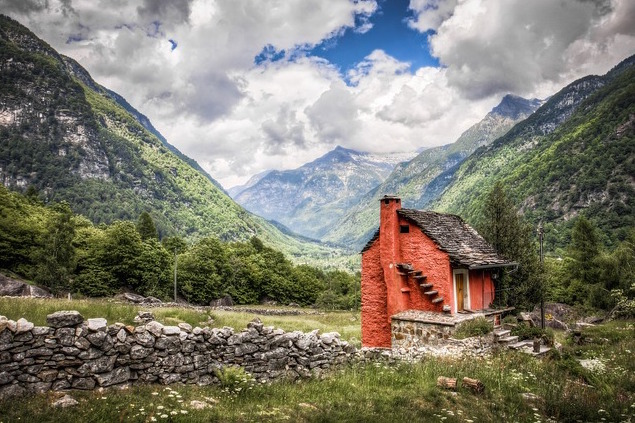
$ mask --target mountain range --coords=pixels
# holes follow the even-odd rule
[[[319,239],[338,222],[351,206],[357,204],[361,196],[383,182],[397,164],[411,159],[416,153],[374,154],[338,147],[323,156],[294,170],[270,171],[234,196],[235,200],[247,209],[263,217],[280,222],[300,234],[313,238]]]
[[[476,150],[450,177],[442,194],[429,204],[432,209],[457,213],[476,224],[486,194],[496,181],[502,181],[528,221],[535,226],[542,222],[548,235],[547,248],[553,249],[566,246],[568,228],[577,216],[584,215],[600,227],[606,243],[611,244],[624,239],[635,225],[635,57],[631,56],[602,76],[589,76],[573,82],[554,95],[534,113],[488,146]]]
[[[96,83],[85,69],[73,60],[60,54],[22,25],[8,17],[0,15],[0,182],[13,190],[36,189],[44,202],[68,202],[76,213],[83,214],[95,223],[109,223],[115,220],[136,220],[143,211],[150,212],[161,235],[179,235],[189,240],[212,235],[224,240],[245,240],[255,236],[292,257],[330,258],[339,253],[332,249],[296,236],[261,218],[250,213],[233,201],[213,178],[202,170],[195,161],[185,156],[165,140],[145,117],[118,95]]]
[[[527,100],[516,96],[508,95],[480,121],[468,129],[453,143],[425,150],[410,161],[398,165],[384,182],[365,194],[356,205],[349,210],[338,225],[333,226],[323,239],[337,244],[350,245],[360,248],[375,230],[379,217],[378,201],[382,195],[391,194],[400,196],[405,207],[423,208],[443,190],[447,177],[453,173],[461,162],[479,147],[489,144],[528,116],[543,103],[539,99]]]
[[[502,181],[527,221],[534,225],[543,222],[547,235],[547,249],[565,246],[569,227],[576,216],[585,215],[601,228],[606,244],[621,240],[635,225],[635,83],[634,56],[627,59],[603,76],[591,75],[573,82],[545,101],[508,95],[480,121],[463,133],[454,143],[409,154],[377,155],[338,147],[321,157],[294,170],[262,172],[246,184],[226,191],[193,160],[174,147],[155,129],[150,120],[119,95],[96,83],[80,64],[60,54],[13,19],[0,15],[0,183],[18,192],[34,188],[43,202],[67,201],[76,213],[83,214],[95,223],[109,223],[118,219],[135,220],[144,210],[152,214],[161,235],[179,235],[191,240],[210,235],[225,240],[245,240],[256,235],[269,245],[300,261],[322,260],[332,266],[347,253],[332,246],[344,246],[349,253],[363,246],[378,224],[378,199],[385,194],[400,195],[405,207],[431,209],[459,214],[476,227],[485,196],[496,181]],[[330,243],[330,247],[311,239]]]

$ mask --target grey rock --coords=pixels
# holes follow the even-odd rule
[[[156,337],[157,337],[161,336],[164,326],[164,325],[156,321],[149,321],[145,326],[146,329]]]
[[[51,327],[58,328],[76,326],[82,323],[84,320],[83,316],[77,311],[60,311],[47,315],[47,324]]]
[[[145,332],[135,333],[135,341],[140,345],[146,347],[151,347],[155,344],[155,339],[150,332]]]
[[[4,385],[9,383],[15,379],[11,374],[5,371],[1,372],[0,373],[0,385]]]
[[[250,354],[255,352],[259,349],[257,345],[250,343],[246,343],[236,346],[235,355],[238,357],[242,356],[246,354]]]
[[[137,323],[147,323],[156,319],[153,313],[149,311],[139,311],[137,316],[132,320]]]
[[[108,372],[113,370],[116,360],[116,356],[104,356],[97,359],[87,362],[78,368],[78,371],[83,374],[92,374]]]
[[[187,323],[183,322],[181,323],[179,323],[178,326],[181,330],[187,333],[191,333],[193,329],[191,325]]]
[[[90,390],[94,389],[96,385],[95,381],[92,377],[89,377],[85,378],[80,378],[73,380],[71,387],[75,389],[86,390]]]
[[[148,296],[143,299],[142,304],[161,304],[162,302],[160,299],[152,296]]]
[[[127,382],[130,378],[131,373],[129,367],[121,367],[115,369],[111,372],[98,375],[95,376],[99,385],[100,386],[104,387],[122,383]]]
[[[27,393],[26,389],[21,386],[17,384],[9,384],[4,386],[0,387],[0,400],[13,397],[23,397]]]
[[[97,347],[101,347],[104,343],[105,342],[108,335],[104,332],[95,332],[87,335],[86,338],[93,345]]]
[[[144,301],[145,297],[142,296],[137,294],[131,293],[125,293],[121,295],[125,300],[135,303],[140,303]]]
[[[69,381],[65,380],[56,380],[52,385],[51,389],[55,391],[65,390],[71,388],[71,385]]]
[[[325,333],[320,336],[320,341],[325,344],[329,345],[333,343],[339,344],[339,342],[340,334],[336,332],[331,332],[329,333]]]
[[[68,394],[53,403],[52,406],[55,408],[65,408],[75,406],[79,404],[80,403]]]
[[[106,331],[107,325],[107,320],[103,318],[92,318],[87,320],[87,322],[88,330],[93,332],[102,331]]]
[[[152,348],[147,348],[140,345],[134,345],[130,350],[130,357],[135,360],[141,359],[145,358],[151,354],[153,350]]]
[[[212,307],[233,306],[233,301],[231,296],[229,295],[225,295],[224,297],[214,300],[211,301],[209,305]]]
[[[180,334],[180,328],[177,326],[164,326],[163,329],[163,334],[167,336]]]
[[[16,323],[16,334],[24,333],[25,332],[30,331],[34,328],[34,324],[30,322],[23,318],[20,318]]]
[[[32,329],[32,331],[33,335],[38,336],[47,335],[51,333],[52,331],[52,329],[48,327],[39,327],[37,326]]]

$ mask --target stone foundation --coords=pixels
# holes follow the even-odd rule
[[[31,392],[74,389],[89,390],[99,387],[141,383],[182,383],[204,385],[218,382],[215,371],[228,366],[240,366],[257,380],[263,382],[284,378],[307,377],[355,359],[355,348],[340,339],[338,333],[325,333],[318,336],[317,330],[309,333],[289,332],[264,326],[259,320],[254,320],[242,331],[236,332],[231,328],[193,328],[184,322],[176,326],[165,326],[155,321],[138,326],[127,326],[120,323],[108,325],[105,319],[84,319],[78,312],[59,312],[47,317],[48,326],[38,327],[22,318],[16,322],[0,315],[0,398]]]
[[[452,336],[459,326],[468,321],[479,317],[483,317],[494,324],[499,324],[501,311],[493,311],[456,315],[415,310],[408,310],[391,317],[391,340],[393,349],[407,349],[418,348],[424,346],[439,346],[451,344],[455,341]]]
[[[401,320],[393,318],[391,326],[392,340],[392,348],[403,348],[407,349],[424,345],[444,345],[454,332],[456,328],[454,325],[450,326],[446,325],[420,322],[415,321]]]

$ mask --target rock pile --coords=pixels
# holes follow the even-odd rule
[[[139,326],[129,326],[119,323],[108,325],[105,319],[91,319],[85,320],[77,311],[62,311],[47,316],[47,327],[37,327],[23,318],[15,322],[0,315],[0,398],[31,392],[43,392],[51,390],[81,389],[86,390],[114,385],[137,383],[156,383],[169,384],[178,382],[203,385],[217,383],[216,371],[227,366],[241,366],[257,380],[262,382],[285,378],[307,377],[356,358],[355,348],[340,339],[338,333],[326,333],[319,335],[317,330],[309,333],[289,332],[264,326],[257,318],[242,331],[236,332],[231,328],[193,328],[187,323],[167,327],[153,320]]]

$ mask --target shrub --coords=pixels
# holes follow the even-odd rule
[[[455,333],[455,338],[461,339],[476,336],[481,336],[487,334],[493,330],[493,323],[489,321],[483,317],[478,317],[478,318],[467,321],[461,324],[457,329]]]
[[[250,389],[252,389],[255,382],[254,378],[241,367],[235,366],[231,366],[225,367],[216,370],[215,374],[219,381],[223,391],[231,395],[238,395]]]

